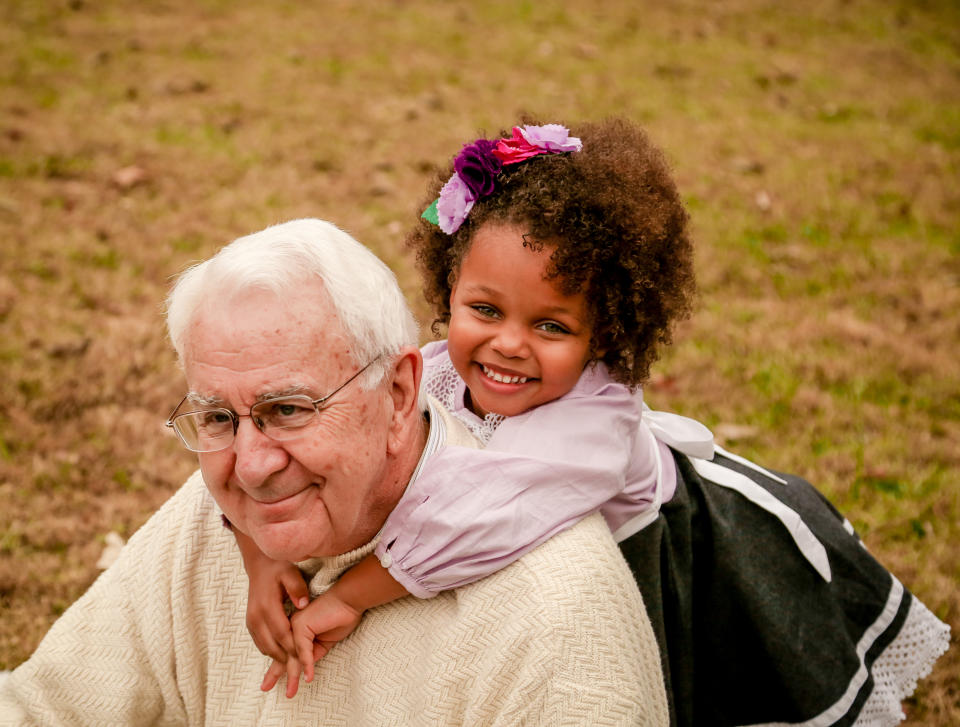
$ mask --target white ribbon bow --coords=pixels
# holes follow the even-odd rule
[[[801,552],[825,581],[830,582],[832,576],[826,549],[798,514],[748,477],[710,461],[717,452],[755,471],[782,485],[788,484],[784,479],[744,458],[729,452],[715,444],[712,432],[700,422],[674,413],[652,410],[642,399],[642,392],[638,390],[636,397],[642,408],[642,421],[657,440],[690,457],[695,470],[708,481],[734,490],[781,521]],[[658,482],[655,505],[659,511],[660,489]]]

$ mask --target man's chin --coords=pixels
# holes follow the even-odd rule
[[[312,557],[313,545],[301,540],[303,524],[284,523],[280,524],[274,523],[256,527],[250,535],[262,553],[272,559],[281,561],[296,562],[302,561]]]

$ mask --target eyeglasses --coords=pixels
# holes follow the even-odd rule
[[[215,452],[228,448],[234,441],[241,417],[249,416],[262,433],[276,441],[289,441],[303,436],[310,425],[315,422],[321,410],[332,397],[348,385],[382,356],[377,356],[329,394],[315,400],[305,395],[294,395],[269,398],[254,404],[248,414],[239,414],[229,409],[216,407],[177,413],[189,396],[185,395],[172,412],[165,425],[174,429],[187,449],[199,453]]]

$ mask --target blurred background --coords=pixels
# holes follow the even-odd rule
[[[330,219],[367,244],[394,268],[429,337],[430,314],[402,240],[424,201],[427,180],[468,141],[510,127],[524,112],[561,124],[619,114],[640,121],[668,156],[692,218],[700,289],[698,309],[656,367],[645,392],[649,404],[703,420],[734,452],[810,479],[850,518],[873,553],[958,633],[960,626],[960,567],[955,548],[960,528],[960,7],[952,0],[821,0],[792,4],[743,0],[643,3],[636,0],[451,2],[398,0],[388,2],[5,0],[0,8],[0,533],[0,669],[11,669],[26,658],[53,621],[98,575],[97,563],[112,538],[127,538],[196,466],[161,425],[185,388],[163,330],[162,303],[173,276],[238,236],[301,215]],[[906,707],[912,725],[960,725],[960,661],[955,644]]]

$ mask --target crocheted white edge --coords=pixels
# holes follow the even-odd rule
[[[919,680],[929,675],[937,659],[948,650],[951,630],[949,626],[941,621],[917,598],[913,597],[904,626],[894,640],[875,661],[872,670],[875,686],[855,723],[855,727],[892,727],[900,723],[906,716],[902,710],[902,701],[912,695],[917,687]]]
[[[426,394],[432,396],[440,402],[448,412],[465,425],[474,436],[486,445],[499,425],[505,419],[502,415],[490,413],[485,418],[481,419],[468,410],[459,407],[456,397],[461,379],[450,361],[445,361],[423,381],[423,388]]]
[[[874,681],[874,687],[854,723],[854,727],[895,727],[907,717],[902,710],[902,701],[912,695],[919,681],[930,673],[935,662],[949,648],[950,626],[940,621],[917,597],[913,597],[902,628],[894,639],[874,662],[870,672]],[[769,723],[752,727],[829,727],[846,714],[859,687],[853,684],[840,702],[811,720],[795,723]],[[882,632],[895,613],[904,589],[895,578],[887,608],[878,621],[878,632]]]

